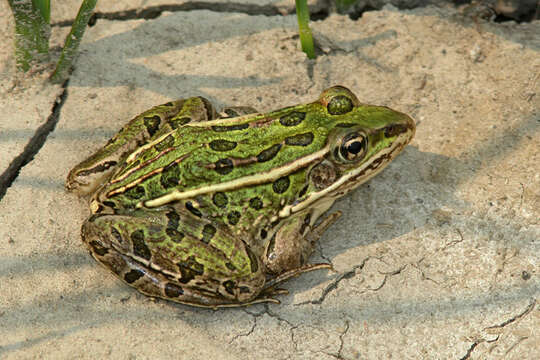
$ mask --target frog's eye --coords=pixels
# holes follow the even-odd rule
[[[363,134],[358,132],[354,132],[348,134],[344,136],[341,142],[338,153],[339,160],[343,162],[353,162],[361,160],[365,156],[367,148],[367,137]]]

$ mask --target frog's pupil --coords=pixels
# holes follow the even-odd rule
[[[356,155],[357,154],[362,150],[362,142],[358,141],[356,141],[348,145],[348,152]]]

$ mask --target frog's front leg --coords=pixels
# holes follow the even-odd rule
[[[88,158],[74,167],[68,175],[66,182],[66,189],[84,195],[93,191],[106,180],[131,152],[155,138],[190,122],[195,122],[211,120],[217,117],[216,111],[210,102],[201,96],[169,102],[152,108],[137,116],[128,123],[100,149]]]
[[[264,265],[242,240],[236,239],[221,227],[190,218],[190,214],[180,213],[173,208],[158,210],[140,210],[121,215],[96,214],[87,219],[82,228],[82,238],[89,248],[93,257],[129,285],[134,287],[144,294],[191,305],[215,308],[246,305],[261,302],[278,302],[270,297],[277,292],[267,291],[260,295],[265,283]]]
[[[307,264],[307,261],[313,250],[315,244],[330,225],[332,225],[341,215],[340,211],[330,214],[322,219],[319,223],[313,224],[313,214],[309,213],[301,214],[285,220],[270,242],[263,260],[268,271],[274,274],[280,275],[279,278],[285,277],[282,281],[305,272],[321,268],[331,268],[331,264]]]

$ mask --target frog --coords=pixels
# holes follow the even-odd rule
[[[70,170],[66,182],[66,189],[88,199],[91,214],[82,224],[81,237],[94,259],[123,281],[145,295],[184,304],[215,309],[265,303],[280,303],[278,296],[289,292],[278,286],[289,279],[314,270],[333,269],[330,262],[310,263],[309,259],[317,242],[329,227],[339,219],[341,211],[329,211],[334,202],[382,171],[405,147],[415,135],[415,122],[410,116],[387,107],[362,103],[347,87],[336,85],[324,90],[315,101],[261,113],[250,107],[227,107],[219,113],[209,100],[201,96],[181,99],[156,106],[133,118],[101,148]]]

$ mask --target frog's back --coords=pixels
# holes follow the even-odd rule
[[[196,190],[203,187],[207,188],[224,183],[243,182],[247,178],[252,178],[253,184],[268,182],[307,167],[316,158],[312,155],[325,148],[328,132],[334,127],[313,103],[288,108],[265,114],[255,114],[237,118],[216,120],[186,125],[161,136],[136,151],[127,158],[125,164],[100,191],[101,195],[119,202],[127,206],[157,198],[173,190],[184,192]],[[307,161],[299,162],[303,157]]]

